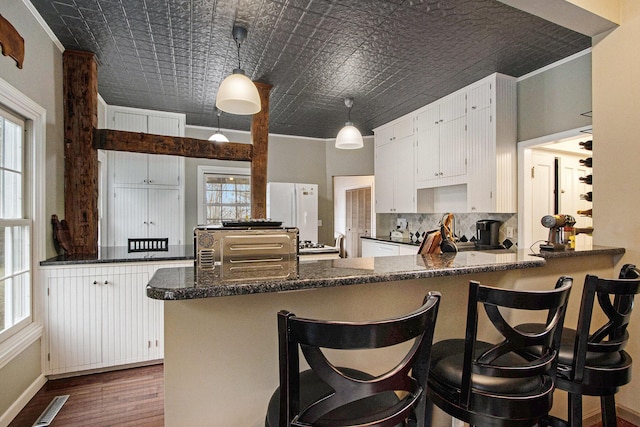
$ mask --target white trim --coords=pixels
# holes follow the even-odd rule
[[[197,218],[198,224],[204,224],[205,222],[203,209],[204,201],[204,174],[217,174],[240,175],[244,175],[251,176],[251,168],[246,168],[230,167],[220,166],[198,165],[197,170]]]
[[[20,412],[46,383],[48,378],[41,374],[27,388],[15,402],[9,407],[5,413],[0,416],[0,426],[8,426],[9,424]]]
[[[531,221],[525,213],[530,211],[531,195],[532,191],[531,186],[531,180],[527,175],[530,171],[532,161],[531,156],[530,149],[540,145],[567,138],[575,137],[583,134],[583,131],[591,129],[591,125],[573,129],[518,142],[517,144],[518,196],[518,243],[520,248],[528,250],[528,246],[534,243],[530,241],[532,232],[530,228]]]
[[[37,10],[31,3],[29,0],[22,0],[26,8],[29,10],[45,32],[50,38],[54,44],[60,51],[62,54],[65,50],[65,48]]]
[[[42,338],[44,329],[42,325],[38,323],[32,323],[20,331],[20,333],[14,335],[0,344],[0,370],[5,367],[8,363],[25,350],[37,340]]]
[[[578,58],[587,54],[591,54],[593,48],[588,48],[584,50],[572,55],[557,61],[553,63],[538,69],[517,78],[515,82],[519,82],[559,66],[572,61]]]

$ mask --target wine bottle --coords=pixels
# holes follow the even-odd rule
[[[580,147],[583,149],[591,151],[592,149],[592,140],[587,141],[579,142]]]
[[[592,176],[590,173],[589,175],[581,177],[579,177],[579,180],[584,183],[590,185],[592,185]]]
[[[592,209],[588,209],[586,210],[578,210],[577,213],[579,215],[588,217],[592,217]]]
[[[592,192],[587,192],[586,194],[582,194],[580,195],[580,199],[592,202]]]
[[[584,166],[588,167],[592,167],[592,157],[591,157],[584,159],[580,159],[579,162]]]

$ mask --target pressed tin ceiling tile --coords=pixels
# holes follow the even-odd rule
[[[91,51],[96,54],[100,95],[110,104],[187,113],[187,124],[216,127],[215,94],[220,83],[237,65],[237,51],[231,35],[233,22],[241,22],[249,28],[248,38],[241,48],[241,64],[250,78],[273,84],[270,103],[270,132],[333,138],[346,120],[347,111],[342,98],[355,96],[352,118],[364,134],[371,134],[372,129],[437,99],[493,72],[500,72],[517,77],[590,47],[590,38],[517,10],[495,0],[135,0],[30,0],[66,48]],[[251,117],[222,114],[221,127],[246,130],[250,129]]]

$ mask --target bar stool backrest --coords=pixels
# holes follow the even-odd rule
[[[379,415],[386,421],[375,424],[367,424],[362,420],[354,420],[353,425],[395,426],[410,414],[419,400],[423,398],[423,392],[426,386],[429,358],[440,296],[438,292],[430,292],[425,298],[422,306],[412,313],[391,319],[368,322],[327,321],[301,318],[282,310],[278,315],[278,323],[280,354],[280,422],[286,419],[292,426],[309,425],[335,409],[355,401],[387,391],[404,391],[409,394],[394,407]],[[399,364],[385,374],[365,380],[352,378],[346,371],[333,365],[323,353],[322,348],[351,350],[380,348],[398,344],[415,339],[409,351]],[[305,358],[314,372],[336,392],[320,399],[303,408],[299,408],[299,359],[298,345],[302,350]]]

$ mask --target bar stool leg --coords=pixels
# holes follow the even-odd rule
[[[609,395],[607,396],[601,396],[601,401],[602,419],[603,427],[617,427],[617,421],[614,395]]]
[[[569,425],[573,427],[582,427],[582,395],[575,393],[569,393],[568,403],[568,407],[569,413],[568,412],[569,420]]]

